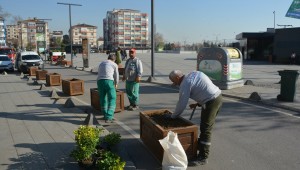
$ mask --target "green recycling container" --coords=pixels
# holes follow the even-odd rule
[[[280,70],[282,71],[278,71],[280,76],[281,76],[281,86],[280,93],[277,97],[277,100],[282,101],[284,101],[293,102],[295,97],[297,85],[298,75],[299,77],[299,72],[296,70]]]

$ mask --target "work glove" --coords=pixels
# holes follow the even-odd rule
[[[193,103],[195,104],[191,104],[189,105],[190,109],[193,109],[197,107],[197,106],[201,106],[197,103]]]
[[[166,119],[174,119],[170,116],[173,114],[169,114],[167,113],[163,115],[163,118]]]
[[[141,77],[136,77],[136,80],[135,80],[138,84],[141,80]]]

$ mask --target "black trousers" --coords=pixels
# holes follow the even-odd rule
[[[201,118],[200,131],[200,135],[198,141],[199,155],[204,158],[208,158],[210,145],[211,145],[211,137],[213,126],[214,126],[216,117],[222,105],[222,95],[219,95],[218,97],[212,100],[207,102],[205,105],[205,107],[202,107]]]

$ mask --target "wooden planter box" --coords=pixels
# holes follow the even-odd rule
[[[161,120],[166,120],[162,115],[166,112],[172,113],[171,111],[164,109],[159,110],[152,110],[140,112],[140,137],[143,142],[152,152],[158,160],[162,162],[163,156],[164,151],[160,144],[158,140],[162,139],[167,136],[169,130],[177,133],[179,139],[187,155],[188,159],[195,158],[197,155],[197,150],[198,130],[198,126],[187,120],[180,117],[176,119],[169,121],[178,121],[174,123],[177,126],[170,126],[169,128],[165,128],[158,123],[154,121],[151,117],[156,115]]]
[[[49,86],[60,86],[62,81],[61,80],[61,75],[57,73],[47,73],[46,76],[46,85]]]
[[[70,66],[71,65],[71,61],[63,60],[59,63],[64,66],[65,65]]]
[[[46,70],[36,70],[36,79],[39,80],[46,80],[46,74],[49,72]]]
[[[98,89],[96,88],[91,88],[90,91],[91,102],[91,106],[95,109],[101,111],[100,108],[100,103]],[[124,111],[124,92],[122,91],[117,90],[117,94],[116,105],[115,113],[119,112]]]
[[[28,68],[29,76],[36,76],[36,70],[38,70],[38,67],[35,67],[33,66]]]
[[[123,75],[125,70],[126,69],[122,68],[119,67],[118,69],[119,75]]]
[[[62,91],[66,94],[71,96],[76,95],[80,95],[84,94],[84,82],[83,80],[72,78],[74,79],[63,79],[62,82]]]

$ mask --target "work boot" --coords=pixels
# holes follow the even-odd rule
[[[206,145],[201,143],[200,142],[198,146],[199,148],[199,153],[198,157],[207,158],[208,158],[210,149],[210,145]]]
[[[194,159],[188,162],[188,166],[198,166],[207,164],[208,162],[207,158],[202,157],[199,153],[197,157],[197,158]]]
[[[133,105],[128,105],[130,106],[126,106],[125,109],[128,110],[132,110]]]
[[[129,109],[127,110],[134,111],[140,108],[137,106],[139,105],[135,105],[133,106]]]

